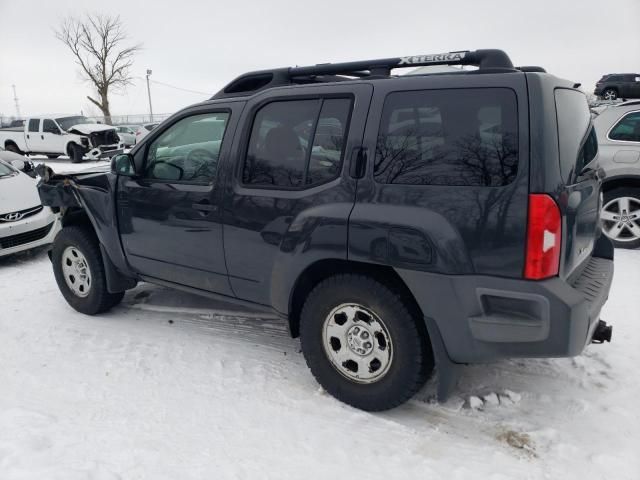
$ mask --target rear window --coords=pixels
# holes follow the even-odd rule
[[[391,93],[385,101],[377,142],[374,169],[375,180],[380,183],[392,184],[482,186],[496,187],[510,184],[517,176],[518,160],[517,98],[514,92],[508,88],[461,89],[431,90]]]
[[[39,126],[39,120],[37,119],[30,119],[28,123],[28,131],[31,132],[38,132]]]
[[[570,182],[573,177],[581,172],[582,168],[592,160],[597,153],[597,140],[595,132],[591,125],[591,117],[586,97],[581,91],[568,89],[555,89],[555,98],[559,146],[559,153],[561,174],[565,182]]]

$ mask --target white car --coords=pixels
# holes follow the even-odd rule
[[[36,247],[52,243],[60,228],[59,216],[48,207],[42,207],[37,188],[37,181],[18,169],[25,166],[18,154],[14,154],[17,158],[8,161],[0,159],[0,257]],[[3,159],[12,153],[1,151]]]
[[[158,123],[160,122],[154,122],[156,123],[151,123],[140,125],[136,131],[136,140],[135,138],[136,143],[138,143],[151,131],[160,124]]]
[[[136,144],[136,132],[139,127],[138,125],[119,125],[115,127],[118,135],[121,141],[124,143],[125,147],[130,147]]]

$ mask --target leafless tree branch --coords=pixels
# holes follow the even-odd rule
[[[109,92],[123,88],[132,83],[131,69],[135,55],[141,48],[141,43],[130,46],[124,46],[127,39],[123,24],[119,16],[114,17],[98,14],[89,14],[84,17],[67,17],[55,32],[56,38],[66,45],[74,56],[84,78],[92,84],[98,94],[99,100],[87,97],[92,103],[99,107],[105,117],[110,121]]]

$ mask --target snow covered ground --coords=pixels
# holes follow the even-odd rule
[[[615,281],[602,317],[614,325],[613,343],[589,346],[583,355],[574,359],[516,360],[466,368],[452,399],[443,405],[433,402],[434,384],[429,384],[408,404],[390,412],[372,415],[344,405],[322,392],[307,369],[297,340],[290,339],[283,322],[191,295],[145,284],[127,293],[122,304],[106,315],[86,317],[69,308],[58,291],[45,250],[0,258],[0,479],[72,480],[237,478],[242,479],[380,478],[473,479],[589,479],[640,480],[640,315],[637,303],[640,280],[640,251],[617,251]],[[69,168],[63,160],[48,162],[57,172]]]

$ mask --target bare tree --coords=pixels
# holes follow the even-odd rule
[[[140,44],[125,46],[127,38],[122,21],[118,15],[114,17],[98,14],[87,14],[84,18],[74,17],[67,17],[55,32],[56,38],[63,42],[71,51],[75,57],[84,78],[92,84],[99,97],[98,101],[90,96],[86,97],[101,110],[107,123],[111,123],[111,116],[108,96],[110,91],[122,89],[133,82],[130,69],[133,63],[133,57],[141,48]]]

